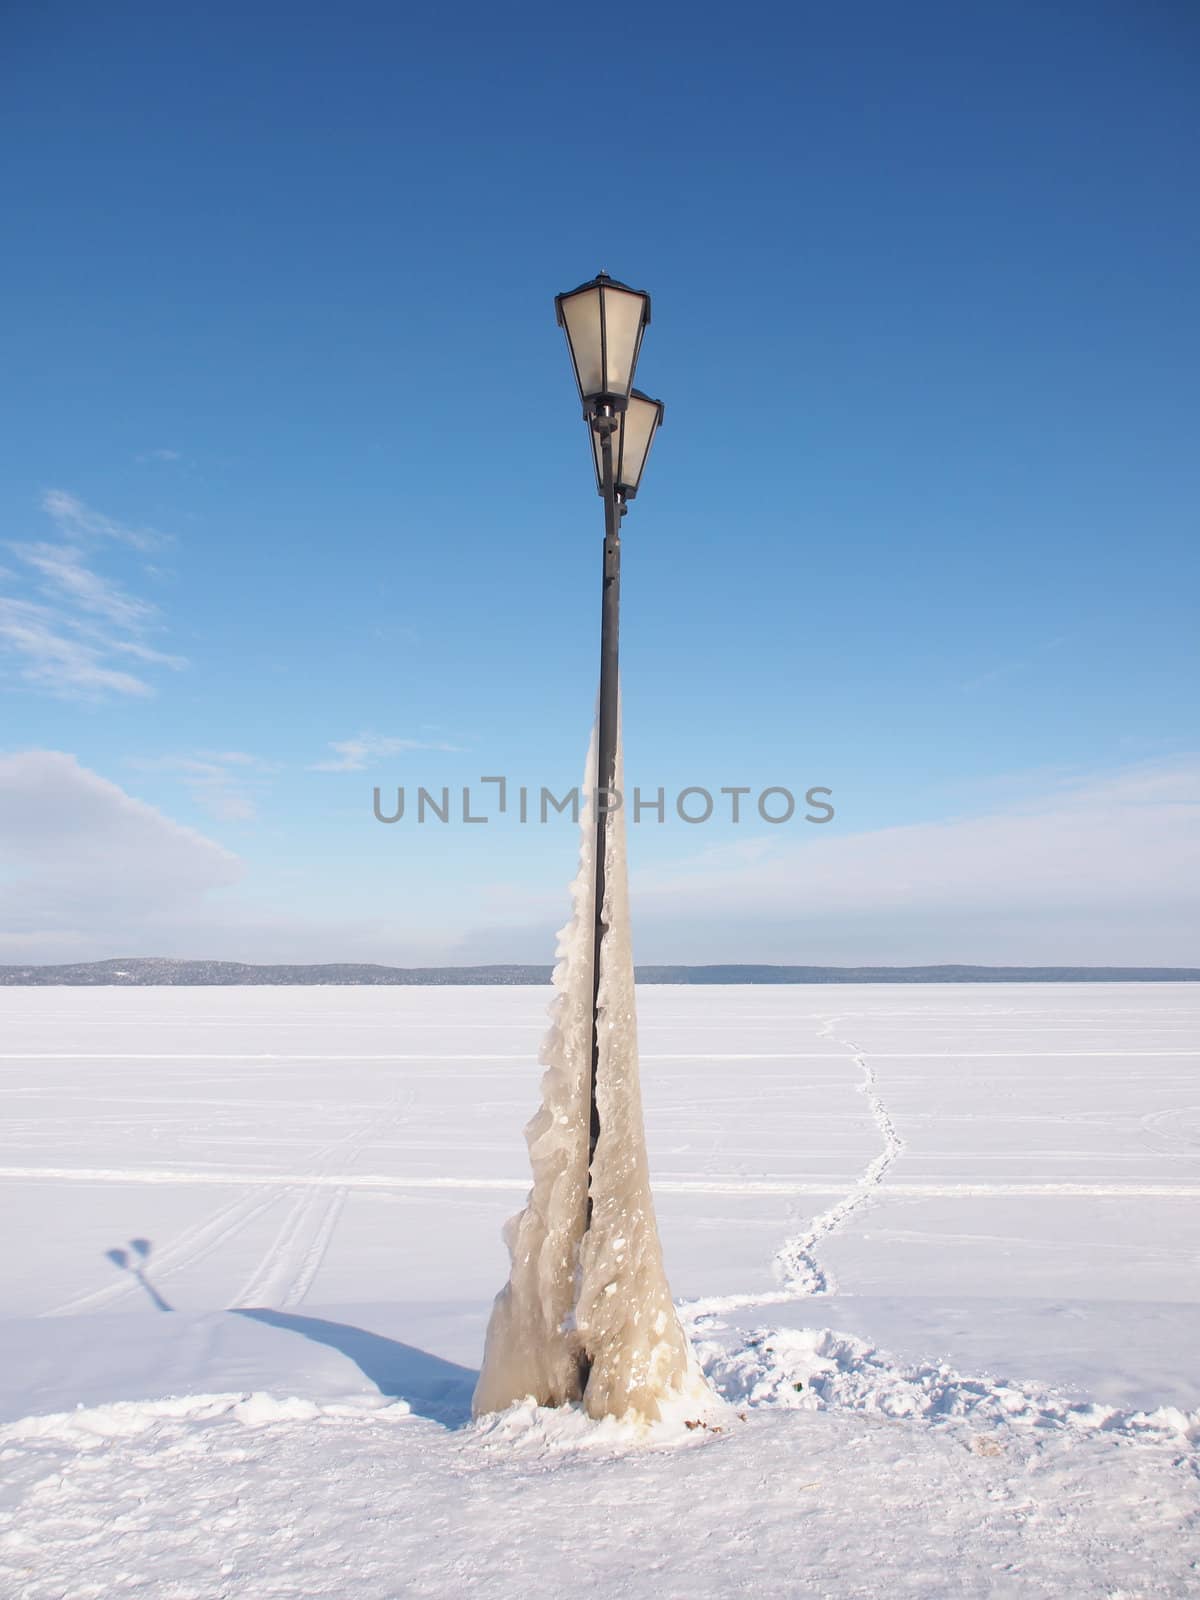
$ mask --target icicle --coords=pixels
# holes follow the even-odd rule
[[[591,1361],[583,1402],[588,1414],[657,1421],[667,1401],[712,1401],[677,1317],[665,1275],[649,1180],[640,1089],[623,809],[609,819],[606,857],[606,932],[601,955],[598,1103],[601,1130],[592,1171],[592,1221],[586,1235],[590,1060],[593,993],[594,824],[590,800],[595,788],[595,735],[588,758],[579,873],[572,888],[573,917],[559,937],[552,1022],[543,1050],[542,1107],[526,1129],[534,1182],[525,1210],[508,1223],[504,1235],[513,1261],[509,1281],[494,1303],[474,1406],[476,1416],[531,1398],[547,1406],[581,1399],[582,1375]],[[616,789],[623,788],[623,758],[618,737]]]

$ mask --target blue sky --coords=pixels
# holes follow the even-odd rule
[[[372,786],[465,784],[488,772],[563,788],[580,774],[594,691],[601,514],[552,295],[603,268],[654,294],[638,382],[667,401],[666,424],[626,527],[623,650],[627,766],[631,783],[830,787],[838,815],[830,825],[641,825],[630,840],[639,956],[650,959],[1196,961],[1194,892],[1200,223],[1196,191],[1200,21],[1186,4],[858,4],[644,9],[624,42],[625,16],[472,5],[415,20],[400,6],[126,5],[47,5],[6,13],[0,87],[4,216],[0,511],[0,867],[8,887],[0,961],[163,953],[268,959],[547,960],[576,851],[570,826],[382,827],[371,818]]]

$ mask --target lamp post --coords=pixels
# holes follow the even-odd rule
[[[636,495],[649,451],[664,414],[663,405],[632,387],[643,335],[650,320],[650,297],[600,273],[595,279],[555,298],[557,318],[566,335],[585,418],[591,435],[598,491],[604,502],[605,528],[603,555],[600,676],[595,793],[595,880],[590,1090],[588,1227],[591,1221],[592,1201],[590,1174],[600,1131],[596,1089],[599,1061],[598,1011],[602,945],[607,926],[604,921],[608,820],[613,808],[618,720],[620,555],[620,525],[629,501]]]

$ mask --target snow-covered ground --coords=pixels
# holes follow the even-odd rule
[[[542,1596],[568,1588],[633,1596],[1186,1595],[1200,1590],[1200,994],[1193,984],[641,989],[639,996],[643,1093],[662,1240],[674,1292],[726,1410],[691,1429],[680,1416],[643,1438],[618,1425],[525,1407],[473,1426],[466,1419],[491,1299],[508,1275],[499,1229],[529,1188],[522,1127],[536,1106],[548,991],[537,989],[0,989],[4,1286],[0,1300],[0,1593],[36,1600],[92,1596]]]

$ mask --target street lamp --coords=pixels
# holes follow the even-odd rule
[[[663,405],[633,387],[640,345],[650,316],[649,297],[603,274],[556,299],[557,320],[566,333],[604,509],[600,683],[594,787],[594,913],[591,969],[574,939],[559,973],[556,1020],[545,1050],[542,1109],[526,1130],[534,1181],[526,1207],[505,1229],[512,1264],[507,1284],[494,1302],[473,1410],[478,1417],[531,1396],[542,1406],[580,1402],[592,1418],[634,1416],[653,1422],[671,1395],[707,1404],[665,1276],[651,1193],[638,1086],[632,955],[615,920],[627,916],[624,867],[615,857],[622,829],[615,792],[618,736],[618,641],[621,520],[640,485]],[[605,1048],[600,1052],[598,1005],[602,967],[607,1001],[626,1026],[606,1029]],[[602,1141],[596,1081],[603,1054],[605,1127]],[[587,1005],[590,980],[589,1039],[574,1024]]]
[[[632,386],[644,331],[650,320],[650,297],[601,273],[593,280],[555,298],[557,320],[565,332],[587,424],[591,434],[598,489],[605,506],[600,678],[595,795],[595,878],[587,1222],[590,1228],[592,1209],[591,1172],[600,1130],[596,1091],[599,1056],[598,1013],[602,943],[607,927],[604,921],[608,821],[614,792],[618,719],[620,539],[620,521],[638,489],[645,463],[665,408]]]
[[[635,497],[650,449],[664,416],[664,404],[633,388],[630,394],[626,411],[619,413],[613,439],[613,477],[619,502],[623,503]],[[602,435],[593,427],[592,437],[598,492],[604,496]]]
[[[601,273],[593,280],[555,298],[558,323],[565,331],[586,418],[626,409],[643,335],[650,320],[650,297]]]

